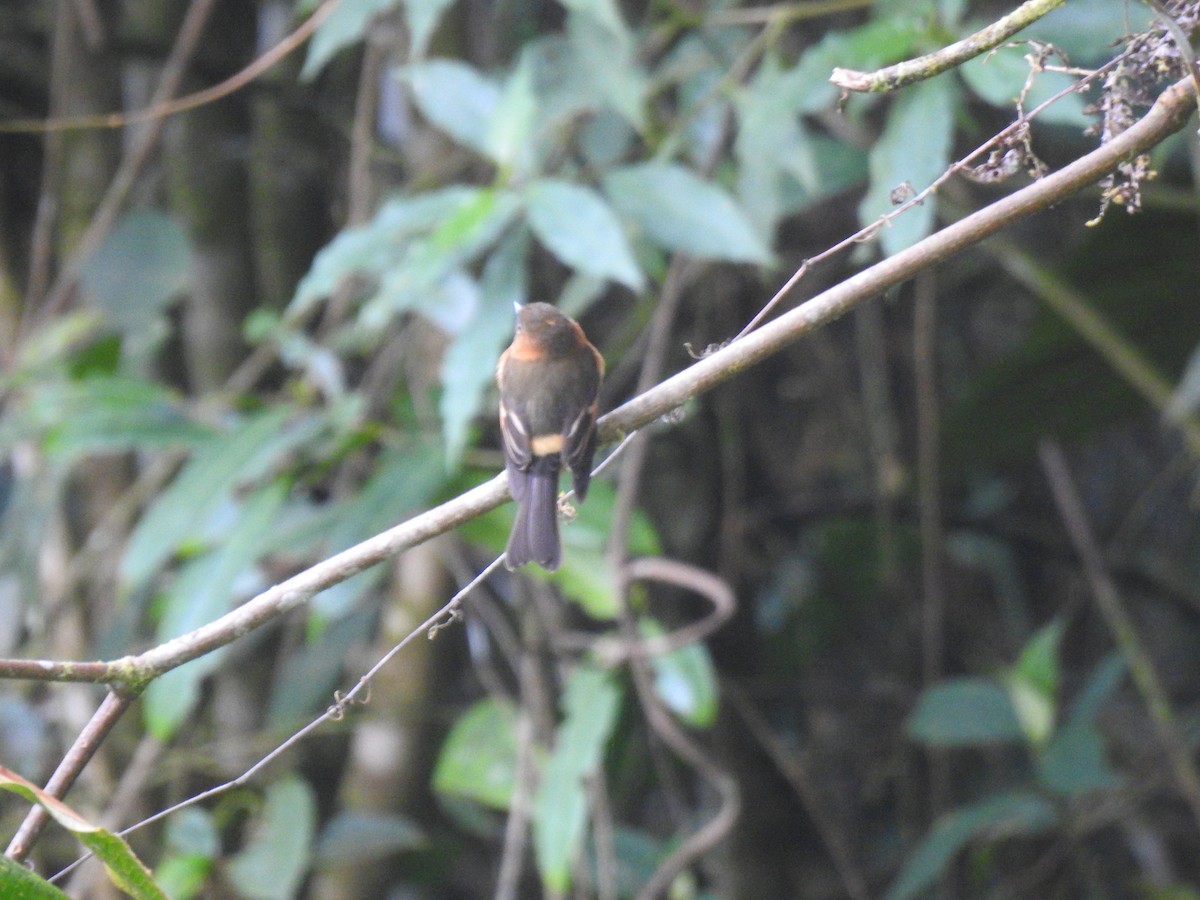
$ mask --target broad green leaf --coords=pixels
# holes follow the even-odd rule
[[[287,420],[294,414],[287,406],[278,406],[246,419],[230,430],[199,447],[172,483],[152,504],[134,530],[121,561],[119,572],[122,588],[127,591],[142,585],[174,554],[189,541],[199,538],[210,515],[226,500],[237,485],[256,479],[287,450],[310,435],[315,420],[301,421],[288,427]]]
[[[541,243],[566,265],[595,277],[612,279],[636,291],[641,291],[645,283],[644,276],[635,259],[618,220],[606,201],[594,191],[583,186],[555,179],[544,179],[532,183],[525,194],[530,227]]]
[[[357,274],[378,277],[388,270],[414,238],[432,231],[466,205],[475,202],[479,189],[463,186],[454,186],[414,196],[393,198],[382,205],[370,222],[362,226],[343,230],[317,254],[309,271],[300,282],[287,311],[288,318],[297,317],[318,301],[334,292],[346,277]]]
[[[419,826],[410,819],[399,815],[352,810],[336,814],[319,836],[314,854],[318,865],[334,868],[370,864],[380,858],[399,851],[417,849],[426,845],[427,840]]]
[[[558,0],[564,7],[579,15],[586,16],[602,26],[611,33],[626,40],[630,40],[628,30],[616,0]]]
[[[396,524],[423,505],[445,485],[444,451],[433,441],[414,441],[382,453],[368,482],[342,504],[336,515],[323,527],[318,520],[315,524],[324,531],[324,544],[332,552],[340,552]],[[315,621],[325,621],[342,617],[354,609],[362,596],[373,588],[386,573],[386,569],[377,565],[321,592],[309,603]]]
[[[226,613],[235,599],[234,581],[255,562],[267,542],[288,491],[284,483],[276,482],[255,493],[244,503],[238,504],[233,522],[226,539],[211,552],[186,562],[166,593],[157,635],[160,642],[188,633]],[[166,672],[149,685],[144,696],[143,713],[149,729],[158,739],[167,740],[191,714],[198,698],[200,681],[218,667],[226,648],[221,648]]]
[[[340,610],[337,618],[310,626],[309,639],[299,650],[289,654],[282,664],[270,697],[267,713],[267,725],[281,732],[304,724],[329,706],[344,675],[345,661],[370,643],[377,618],[377,609],[353,609],[349,611]],[[376,585],[380,579],[376,578],[367,584]]]
[[[1058,647],[1063,629],[1062,620],[1055,620],[1038,632],[1025,646],[1018,661],[1005,678],[1011,702],[1028,740],[1036,747],[1042,747],[1052,734],[1057,713],[1058,661]]]
[[[513,303],[524,303],[527,295],[525,263],[529,244],[527,230],[517,229],[505,238],[486,263],[480,283],[481,301],[472,322],[456,335],[444,354],[441,367],[442,393],[439,401],[447,465],[450,469],[458,464],[468,443],[469,426],[479,412],[486,391],[491,384],[499,355],[512,334],[514,325]]]
[[[1015,109],[1015,104],[1025,85],[1030,73],[1030,65],[1024,57],[1026,51],[1018,47],[1002,47],[991,53],[968,61],[959,69],[968,85],[987,102],[1004,109]],[[1073,92],[1060,99],[1041,113],[1034,121],[1082,127],[1090,125],[1093,119],[1084,112],[1085,101],[1081,93]],[[1042,71],[1035,76],[1024,105],[1026,113],[1062,90],[1076,84],[1076,79],[1066,73]]]
[[[1098,790],[1112,790],[1122,783],[1109,766],[1103,739],[1094,726],[1087,723],[1073,724],[1060,729],[1037,758],[1038,781],[1048,789],[1068,797],[1072,797]]]
[[[720,188],[678,164],[649,162],[610,171],[604,179],[605,192],[618,211],[637,226],[651,242],[670,250],[680,251],[691,255],[735,262],[768,264],[771,254],[736,203]]]
[[[868,71],[908,58],[921,49],[922,42],[930,35],[930,22],[916,14],[877,16],[865,25],[845,31],[831,31],[816,44],[805,51],[792,71],[792,84],[789,89],[797,93],[799,100],[798,113],[813,113],[833,105],[838,100],[838,89],[827,80],[833,68],[839,67]]]
[[[21,440],[41,440],[47,453],[61,460],[70,461],[88,453],[178,447],[201,444],[211,436],[212,431],[191,420],[175,394],[152,382],[119,376],[100,375],[77,380],[42,379],[11,395],[5,416],[0,419],[0,446],[8,447]]]
[[[931,831],[920,844],[886,894],[886,900],[906,900],[920,896],[936,882],[960,850],[970,842],[978,840],[993,840],[1008,836],[1025,836],[1040,833],[1053,825],[1056,819],[1054,807],[1046,800],[1028,791],[996,796],[941,816]]]
[[[227,871],[230,881],[245,900],[290,900],[295,897],[309,864],[317,812],[315,794],[306,782],[296,777],[288,777],[268,787],[264,805],[245,848],[229,861]]]
[[[619,114],[639,132],[644,131],[646,123],[645,106],[649,88],[649,79],[637,54],[635,44],[623,31],[605,27],[595,16],[571,13],[567,21],[567,34],[570,48],[569,65],[577,71],[578,84],[586,90],[590,108],[606,106]]]
[[[175,852],[195,854],[215,859],[221,852],[221,837],[212,813],[197,806],[192,806],[172,814],[166,821],[164,840],[167,848]]]
[[[1038,692],[1051,698],[1057,694],[1059,679],[1059,646],[1065,625],[1061,619],[1055,619],[1036,633],[1024,647],[1012,673],[1027,683]]]
[[[197,854],[170,854],[162,859],[157,868],[156,874],[158,882],[171,900],[188,900],[200,896],[214,867],[214,859]]]
[[[800,129],[796,143],[786,150],[780,166],[797,182],[794,188],[786,180],[782,185],[785,213],[791,214],[831,195],[843,192],[866,181],[869,172],[867,154],[824,135]]]
[[[42,398],[50,404],[48,411],[58,418],[46,435],[45,450],[68,460],[87,453],[194,446],[211,438],[212,431],[189,418],[176,395],[155,383],[119,377],[93,377],[77,382],[60,383],[50,390],[50,396]]]
[[[914,740],[932,746],[964,746],[1020,740],[1025,736],[1008,695],[999,684],[979,678],[962,677],[948,680],[924,691],[906,727],[908,735]]]
[[[503,91],[494,109],[486,134],[484,148],[488,156],[499,168],[505,177],[528,171],[533,156],[532,147],[538,103],[534,91],[533,72],[534,62],[531,54],[523,52],[515,69],[506,80]]]
[[[7,857],[0,856],[0,895],[11,900],[69,900],[67,895],[23,865]]]
[[[376,14],[396,5],[397,0],[341,0],[326,20],[322,22],[310,41],[305,62],[300,74],[301,80],[312,80],[340,50],[364,39],[369,25]]]
[[[524,44],[523,57],[531,63],[537,106],[535,149],[539,156],[537,162],[560,146],[563,134],[574,132],[582,123],[581,143],[596,145],[596,137],[587,135],[599,119],[601,130],[612,130],[612,125],[603,122],[610,117],[621,125],[620,140],[615,135],[607,144],[618,144],[622,139],[627,147],[637,131],[643,128],[648,79],[632,42],[624,42],[590,17],[569,13],[565,33],[545,36]],[[622,156],[610,156],[610,164]]]
[[[591,617],[603,620],[615,619],[619,610],[616,591],[617,587],[606,550],[610,532],[615,495],[611,483],[593,480],[589,489],[587,501],[581,504],[575,501],[576,516],[571,520],[561,524],[561,531],[564,548],[562,566],[554,573],[548,576],[539,569],[533,571],[534,577],[547,577],[558,585],[567,597],[578,604]],[[661,551],[654,528],[643,512],[639,511],[634,516],[628,536],[630,554],[657,556]]]
[[[705,728],[715,724],[718,708],[718,688],[716,671],[706,646],[697,642],[651,658],[654,674],[655,689],[665,705],[693,727]],[[660,636],[666,632],[660,624],[650,619],[643,619],[641,625],[642,634],[648,637]]]
[[[56,822],[69,831],[103,862],[107,875],[114,885],[136,900],[167,900],[166,896],[155,882],[149,870],[133,853],[128,845],[121,837],[90,823],[65,804],[7,768],[0,766],[0,788],[19,795],[43,807]],[[50,896],[56,895],[31,893],[29,897]],[[7,894],[3,896],[21,896]]]
[[[119,331],[128,332],[143,330],[161,309],[187,289],[191,278],[192,264],[190,246],[184,228],[170,216],[151,210],[142,210],[126,214],[80,271],[80,283],[87,296],[102,310]]]
[[[1151,4],[1145,3],[1130,4],[1114,3],[1109,0],[1070,0],[1050,12],[1029,27],[1021,36],[1045,41],[1066,52],[1072,64],[1089,66],[1109,59],[1112,46],[1127,35],[1142,32],[1150,26],[1156,15]]]
[[[444,14],[453,4],[453,0],[403,0],[410,37],[410,47],[409,58],[418,60],[424,57],[430,40]]]
[[[478,286],[461,268],[498,240],[520,210],[520,199],[512,192],[487,188],[475,190],[463,198],[441,223],[428,234],[412,240],[382,274],[378,291],[363,307],[358,318],[358,325],[373,333],[385,327],[392,317],[402,311],[418,311],[429,317],[451,335],[460,332],[470,320],[478,303]]]
[[[864,226],[890,212],[911,193],[923,191],[948,168],[953,136],[957,89],[953,80],[944,77],[929,80],[901,93],[890,109],[883,132],[870,154],[870,187],[859,207],[859,218]],[[884,256],[889,256],[914,244],[929,234],[934,227],[936,194],[892,220],[879,234]]]
[[[795,150],[801,139],[800,126],[795,112],[796,102],[790,91],[782,89],[791,82],[781,70],[777,55],[771,54],[764,59],[752,81],[734,95],[738,122],[734,151],[737,159],[738,195],[743,207],[754,223],[759,235],[770,238],[783,210],[782,183],[782,153]]]
[[[408,84],[418,107],[428,120],[463,145],[484,155],[489,155],[489,132],[502,95],[496,83],[465,63],[444,59],[436,59],[403,67],[399,74]]]
[[[1122,653],[1115,651],[1103,659],[1097,666],[1084,688],[1073,704],[1068,719],[1068,726],[1092,723],[1104,705],[1124,679],[1127,671],[1126,661]]]
[[[579,667],[568,678],[563,702],[565,717],[558,730],[554,749],[544,768],[534,801],[533,839],[538,868],[544,884],[553,892],[566,892],[570,885],[571,867],[581,849],[588,813],[588,801],[585,779],[598,770],[620,708],[622,693],[613,672]]]
[[[433,776],[433,787],[438,792],[467,798],[499,810],[507,810],[515,784],[515,769],[517,754],[516,711],[510,704],[494,699],[485,699],[474,704],[454,725],[442,746]]]

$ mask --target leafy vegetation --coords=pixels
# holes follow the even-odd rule
[[[1128,128],[1185,69],[1200,8],[1184,0],[1151,6],[1068,0],[1007,44],[892,95],[837,96],[832,69],[877,69],[968,38],[1006,9],[958,0],[738,7],[579,0],[466,8],[439,0],[161,4],[9,4],[1,13],[0,335],[3,339],[0,518],[0,760],[3,833],[14,837],[31,804],[65,827],[11,847],[0,876],[4,896],[286,897],[671,896],[1191,896],[1200,891],[1200,782],[1193,769],[1200,524],[1194,507],[1197,305],[1194,124],[1088,191],[791,346],[644,429],[567,517],[560,571],[500,573],[451,601],[503,549],[512,509],[494,508],[371,569],[346,568],[320,593],[285,598],[264,627],[231,626],[178,666],[110,683],[119,717],[63,805],[40,789],[100,698],[65,661],[117,660],[179,645],[298,574],[488,480],[500,469],[491,375],[512,331],[512,303],[551,300],[579,319],[606,359],[605,410],[733,339],[795,272],[804,272],[782,310],[1048,174]],[[230,78],[283,35],[313,22],[306,49],[193,110],[137,116],[178,56],[198,85]],[[55,122],[125,108],[126,128],[25,129],[16,119]],[[50,885],[85,846],[101,859]],[[37,685],[14,661],[51,660]],[[630,557],[665,558],[674,568],[632,569]],[[114,833],[182,803],[126,837]]]

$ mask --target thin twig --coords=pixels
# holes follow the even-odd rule
[[[342,0],[324,0],[296,30],[241,70],[216,85],[172,101],[154,104],[138,111],[46,120],[40,119],[19,119],[0,121],[0,133],[39,133],[85,129],[117,128],[171,116],[218,100],[245,87],[304,43],[328,17]]]
[[[854,859],[845,835],[830,822],[804,760],[797,753],[790,751],[776,735],[767,719],[742,689],[735,684],[722,680],[722,696],[728,699],[754,739],[767,755],[794,792],[807,813],[838,872],[847,895],[853,900],[869,900],[870,894],[864,875]]]
[[[443,628],[459,620],[461,605],[468,595],[501,567],[504,558],[500,555],[441,607],[410,632],[374,664],[355,684],[348,692],[335,694],[335,702],[320,716],[307,723],[258,760],[237,777],[158,812],[120,831],[120,836],[125,836],[174,813],[225,793],[247,783],[265,767],[326,723],[343,719],[347,710],[357,703],[369,702],[369,688],[376,675],[419,636],[426,635],[432,639]],[[91,855],[81,858],[55,875],[52,881],[62,878]]]
[[[1114,640],[1128,663],[1131,677],[1146,706],[1164,749],[1177,785],[1189,807],[1196,824],[1200,827],[1200,778],[1194,765],[1187,741],[1177,726],[1168,695],[1151,657],[1140,637],[1118,589],[1108,570],[1082,500],[1074,483],[1061,447],[1055,441],[1047,439],[1039,447],[1039,457],[1069,539],[1079,557],[1093,597]]]
[[[124,156],[110,184],[66,264],[58,274],[44,304],[34,307],[42,317],[52,315],[65,305],[84,266],[93,255],[111,229],[139,175],[157,146],[164,126],[164,119],[152,120],[131,151]],[[189,6],[151,102],[153,105],[166,103],[176,94],[215,4],[215,0],[194,0]],[[0,131],[4,130],[4,123],[0,123]]]
[[[62,798],[95,753],[109,732],[132,702],[134,695],[110,690],[86,726],[80,733],[43,789],[52,797]],[[43,806],[35,805],[27,815],[5,852],[6,856],[17,861],[25,859],[50,815]]]

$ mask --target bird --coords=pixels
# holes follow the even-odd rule
[[[505,566],[512,571],[533,561],[549,572],[559,568],[562,552],[557,520],[557,500],[560,469],[564,466],[571,472],[575,497],[582,502],[586,498],[597,441],[596,423],[599,390],[605,369],[603,358],[576,321],[548,303],[535,302],[517,306],[515,337],[498,361],[496,376],[500,396],[499,417],[509,489],[519,506],[505,552]]]

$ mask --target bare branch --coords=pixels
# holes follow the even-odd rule
[[[926,55],[905,61],[870,73],[835,67],[829,78],[830,82],[846,91],[863,92],[888,92],[935,76],[995,48],[1013,35],[1062,4],[1065,0],[1028,0],[1014,11],[966,38]]]

